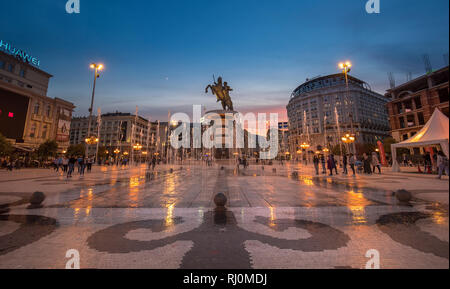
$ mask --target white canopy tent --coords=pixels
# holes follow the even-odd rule
[[[425,147],[435,145],[440,145],[444,154],[449,158],[449,118],[444,115],[440,110],[436,108],[433,114],[429,120],[424,127],[411,138],[402,142],[391,145],[392,157],[393,162],[392,171],[399,172],[400,168],[397,159],[396,148],[403,147]]]

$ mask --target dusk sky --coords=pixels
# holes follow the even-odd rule
[[[423,54],[429,54],[434,70],[444,66],[444,54],[448,53],[449,41],[449,0],[381,0],[381,14],[367,14],[365,10],[366,0],[279,0],[230,0],[224,1],[204,0],[135,0],[129,1],[81,0],[81,14],[67,14],[65,10],[66,0],[1,0],[0,5],[0,38],[40,59],[42,69],[55,76],[51,79],[48,95],[69,100],[76,105],[75,115],[88,115],[94,73],[88,68],[91,62],[104,63],[106,68],[98,82],[95,107],[101,107],[102,112],[134,112],[135,106],[139,106],[140,114],[153,120],[166,120],[169,108],[172,112],[192,112],[192,104],[203,104],[209,109],[218,109],[220,105],[212,95],[204,93],[205,86],[213,81],[213,75],[223,77],[233,89],[232,96],[236,110],[243,112],[280,112],[282,118],[286,118],[285,108],[294,89],[308,78],[338,72],[337,62],[349,59],[354,65],[351,74],[369,83],[375,91],[383,94],[388,87],[388,72],[394,72],[397,84],[405,82],[408,71],[415,77],[424,73]]]

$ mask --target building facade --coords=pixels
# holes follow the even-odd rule
[[[133,115],[129,113],[114,112],[101,115],[100,119],[95,116],[92,117],[91,126],[91,135],[98,137],[98,146],[106,148],[107,152],[113,157],[115,153],[119,156],[130,155],[149,155],[150,153],[161,152],[166,143],[167,135],[166,131],[167,123],[151,122],[142,117]],[[70,144],[75,145],[85,143],[88,131],[89,117],[76,117],[72,119],[70,130]],[[89,155],[94,156],[97,149],[97,145],[89,145]],[[132,148],[137,145],[142,148],[136,149]]]
[[[316,146],[329,147],[340,144],[342,135],[352,132],[352,126],[356,139],[356,143],[376,143],[377,139],[389,136],[389,127],[388,116],[386,108],[387,98],[373,91],[367,83],[352,76],[348,76],[348,96],[344,74],[334,74],[312,79],[308,79],[293,92],[287,108],[289,123],[289,138],[291,153],[296,152],[304,142],[309,144],[312,150],[316,150]]]
[[[449,68],[448,66],[433,72],[422,76],[388,90],[386,94],[391,100],[387,105],[392,137],[398,142],[406,140],[415,135],[428,121],[436,108],[440,109],[446,116],[449,116]]]
[[[39,145],[47,140],[56,140],[60,151],[65,150],[69,144],[69,131],[72,112],[75,107],[72,103],[59,98],[51,98],[47,96],[49,81],[52,75],[27,62],[22,58],[16,55],[11,55],[10,49],[4,52],[6,45],[4,42],[0,42],[0,132],[10,140],[15,148],[20,150],[29,151],[36,149]]]

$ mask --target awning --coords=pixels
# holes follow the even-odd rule
[[[449,118],[443,114],[440,110],[436,108],[433,114],[429,120],[423,128],[412,137],[409,139],[399,143],[391,145],[392,156],[393,164],[392,171],[399,172],[400,168],[396,158],[396,148],[403,147],[425,147],[433,145],[440,145],[444,154],[449,158]]]

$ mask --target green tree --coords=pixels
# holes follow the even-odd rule
[[[2,156],[2,157],[11,155],[13,148],[10,142],[0,133],[0,156]]]
[[[66,153],[67,156],[83,156],[85,153],[85,144],[81,143],[83,144],[71,145],[69,146]]]
[[[340,157],[341,153],[341,145],[338,144],[338,145],[333,146],[331,149],[331,153],[334,155],[339,155]],[[347,154],[346,145],[344,144],[342,144],[342,152],[343,154]]]
[[[49,158],[49,157],[53,157],[56,156],[58,148],[58,145],[56,141],[54,140],[47,140],[47,141],[43,143],[38,147],[37,152],[38,155],[41,160],[45,160]]]
[[[98,150],[98,152],[97,159],[102,160],[103,158],[103,160],[107,158],[108,157],[108,153],[109,153],[107,149],[108,148],[104,146],[100,146]]]

